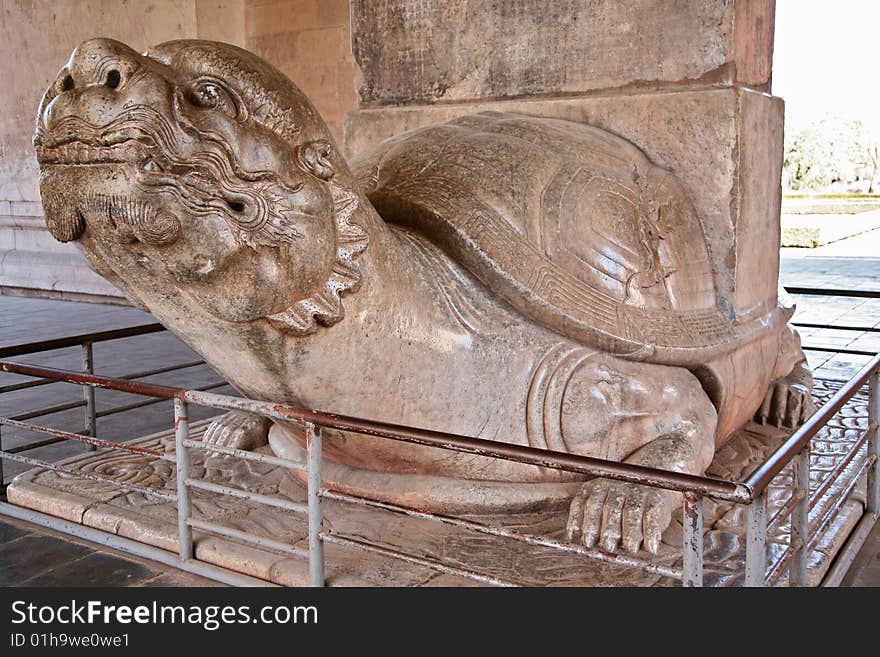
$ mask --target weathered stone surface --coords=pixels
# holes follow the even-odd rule
[[[710,2],[677,2],[669,0],[601,0],[593,3],[586,0],[514,0],[490,3],[465,0],[353,0],[352,5],[352,46],[363,76],[359,94],[362,107],[380,104],[411,104],[571,93],[635,85],[654,86],[677,81],[698,80],[725,83],[739,82],[766,89],[770,82],[775,0],[714,0]]]
[[[679,101],[657,107],[657,93],[628,97],[631,110],[618,120],[620,103],[584,105],[578,122],[514,113],[475,114],[387,141],[351,169],[329,138],[327,126],[301,90],[261,58],[225,44],[174,40],[140,54],[118,41],[94,38],[80,45],[43,96],[34,139],[47,224],[57,240],[78,242],[94,267],[177,334],[248,397],[290,403],[359,417],[682,472],[702,473],[719,445],[755,415],[776,425],[796,426],[809,412],[810,373],[776,296],[774,244],[732,224],[736,215],[700,214],[676,174],[695,168],[686,158],[695,147],[715,155],[694,181],[740,190],[771,155],[775,144],[743,144],[773,126],[773,100],[738,88],[673,94]],[[425,508],[480,512],[548,511],[573,495],[568,538],[609,550],[659,549],[660,535],[678,508],[681,494],[599,479],[589,480],[548,468],[326,430],[326,454],[352,489]],[[266,443],[282,455],[304,444],[301,426],[281,421],[272,426],[233,415],[209,431],[209,442],[246,448]],[[627,137],[653,142],[661,167]],[[770,208],[749,227],[776,220]],[[679,170],[667,165],[670,153],[681,158]],[[655,125],[677,125],[667,135]]]

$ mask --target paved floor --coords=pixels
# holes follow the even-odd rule
[[[193,585],[203,585],[209,581],[84,543],[28,524],[0,519],[0,585]],[[0,296],[0,346],[152,322],[152,317],[134,308]],[[812,250],[783,249],[781,265],[782,285],[880,290],[880,230]],[[117,376],[200,359],[172,335],[166,332],[94,345],[95,368],[99,373]],[[880,328],[880,300],[800,296],[795,321]],[[101,438],[124,440],[164,429],[172,424],[171,403],[164,402],[121,414],[99,418],[98,433]],[[61,383],[0,395],[0,415],[9,416],[46,406],[82,399],[79,387]],[[816,347],[880,350],[880,332],[803,329],[803,344]],[[878,525],[851,569],[844,584],[858,586],[880,586],[880,529]],[[806,353],[816,374],[826,378],[848,378],[870,358],[811,350]],[[221,380],[218,375],[205,365],[157,375],[143,380],[185,387],[199,387]],[[81,368],[81,355],[78,349],[65,349],[19,358],[23,362],[77,370]],[[83,408],[76,408],[36,420],[77,433],[84,428]],[[52,460],[84,451],[86,446],[68,442],[28,452],[36,458]],[[100,412],[141,399],[122,393],[98,390],[95,397]],[[36,439],[34,434],[3,427],[2,446],[12,446]],[[4,481],[30,466],[5,463]],[[193,408],[190,414],[195,418],[209,417],[217,411]],[[18,382],[23,378],[0,373],[0,385]],[[216,391],[229,394],[234,392],[227,386]]]
[[[98,549],[92,544],[28,523],[0,516],[0,586],[73,587],[92,586],[173,587],[219,586],[216,582],[150,561],[131,556],[108,548]]]

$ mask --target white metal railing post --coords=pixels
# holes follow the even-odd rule
[[[810,443],[808,442],[792,462],[793,474],[792,494],[797,496],[797,500],[791,512],[791,541],[794,552],[789,571],[789,586],[796,587],[806,586],[806,575],[808,558],[810,489]]]
[[[867,487],[866,512],[876,517],[880,514],[880,370],[876,370],[871,376],[869,386],[869,403],[868,407],[869,423],[869,433],[867,445],[868,458],[874,457],[874,463],[869,467],[867,475]]]
[[[95,391],[93,386],[89,385],[83,385],[83,393],[85,404],[85,427],[87,436],[97,437],[95,398]],[[83,372],[89,374],[94,374],[93,345],[90,341],[82,342],[82,354]],[[87,448],[91,451],[97,450],[95,445],[89,444]]]
[[[748,506],[747,522],[745,587],[761,587],[765,586],[767,517],[766,510],[766,494],[763,490]]]
[[[175,449],[176,469],[179,555],[180,561],[189,561],[193,555],[192,529],[189,523],[191,512],[191,502],[188,487],[186,481],[189,475],[190,466],[189,455],[185,442],[189,437],[188,418],[188,403],[180,399],[174,399],[175,432]]]
[[[308,513],[309,584],[313,587],[321,587],[325,586],[324,548],[322,536],[323,518],[321,498],[322,478],[322,439],[321,428],[311,423],[306,423],[306,434],[308,482],[307,491]]]
[[[689,492],[684,494],[683,513],[683,554],[682,587],[703,587],[703,497],[698,494]]]
[[[3,468],[5,459],[2,457],[0,457],[0,494],[5,493],[4,474],[4,470]],[[0,451],[4,450],[3,449],[2,444],[2,425],[0,425]]]

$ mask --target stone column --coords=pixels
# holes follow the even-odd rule
[[[352,0],[352,49],[361,73],[358,109],[346,117],[345,142],[348,155],[360,154],[391,135],[467,113],[492,110],[562,118],[593,124],[626,138],[681,179],[704,224],[723,302],[731,314],[742,316],[775,293],[778,278],[780,185],[783,145],[783,101],[770,95],[775,0],[507,0],[493,3],[468,0]]]

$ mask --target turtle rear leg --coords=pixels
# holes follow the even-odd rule
[[[252,450],[268,444],[268,433],[272,422],[267,418],[251,413],[240,411],[229,411],[213,421],[205,432],[203,440],[207,444],[243,450]]]

